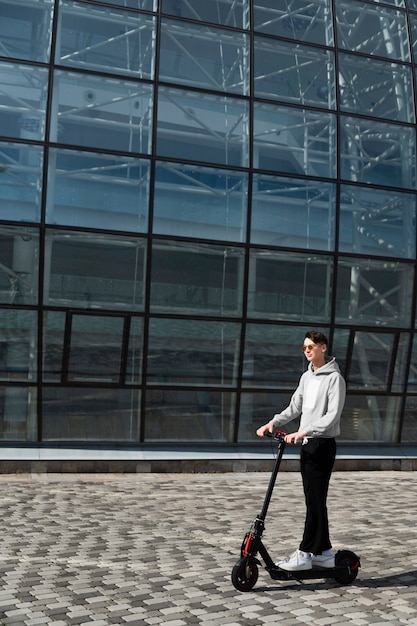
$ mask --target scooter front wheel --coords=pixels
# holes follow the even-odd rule
[[[232,583],[237,590],[243,592],[250,591],[255,585],[258,579],[258,568],[255,562],[245,557],[238,560],[233,568],[231,576]]]

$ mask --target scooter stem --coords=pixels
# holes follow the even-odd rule
[[[274,434],[267,432],[268,434],[265,433],[265,436],[270,437],[278,441],[277,455],[274,467],[270,479],[269,484],[263,505],[262,510],[258,517],[259,520],[264,521],[266,517],[267,512],[270,502],[274,488],[281,461],[284,451],[286,443],[284,438],[286,434],[278,430]]]

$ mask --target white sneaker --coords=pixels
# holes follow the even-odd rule
[[[335,559],[334,555],[311,555],[312,566],[316,566],[326,568],[334,568],[335,566]]]
[[[294,571],[307,570],[312,569],[312,560],[310,555],[306,556],[304,553],[297,549],[294,553],[285,559],[276,563],[278,567],[287,571]]]

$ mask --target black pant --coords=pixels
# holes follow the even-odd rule
[[[317,555],[331,548],[329,533],[327,509],[326,503],[330,478],[336,455],[336,443],[334,438],[313,438],[301,446],[300,463],[306,506],[307,507],[304,532],[299,550],[310,552]]]

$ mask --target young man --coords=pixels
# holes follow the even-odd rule
[[[263,436],[266,431],[272,432],[295,418],[301,417],[298,431],[285,436],[286,443],[295,444],[301,440],[300,467],[302,476],[306,507],[306,514],[303,538],[298,549],[291,556],[277,563],[279,567],[288,571],[311,569],[313,565],[323,567],[334,567],[335,563],[329,535],[327,508],[327,496],[329,483],[336,454],[336,446],[335,437],[340,434],[340,418],[345,401],[346,385],[334,357],[326,357],[328,341],[323,333],[316,331],[310,331],[306,333],[302,349],[309,364],[307,369],[301,377],[298,386],[291,399],[289,406],[280,413],[274,415],[273,419],[256,431],[258,436]]]

